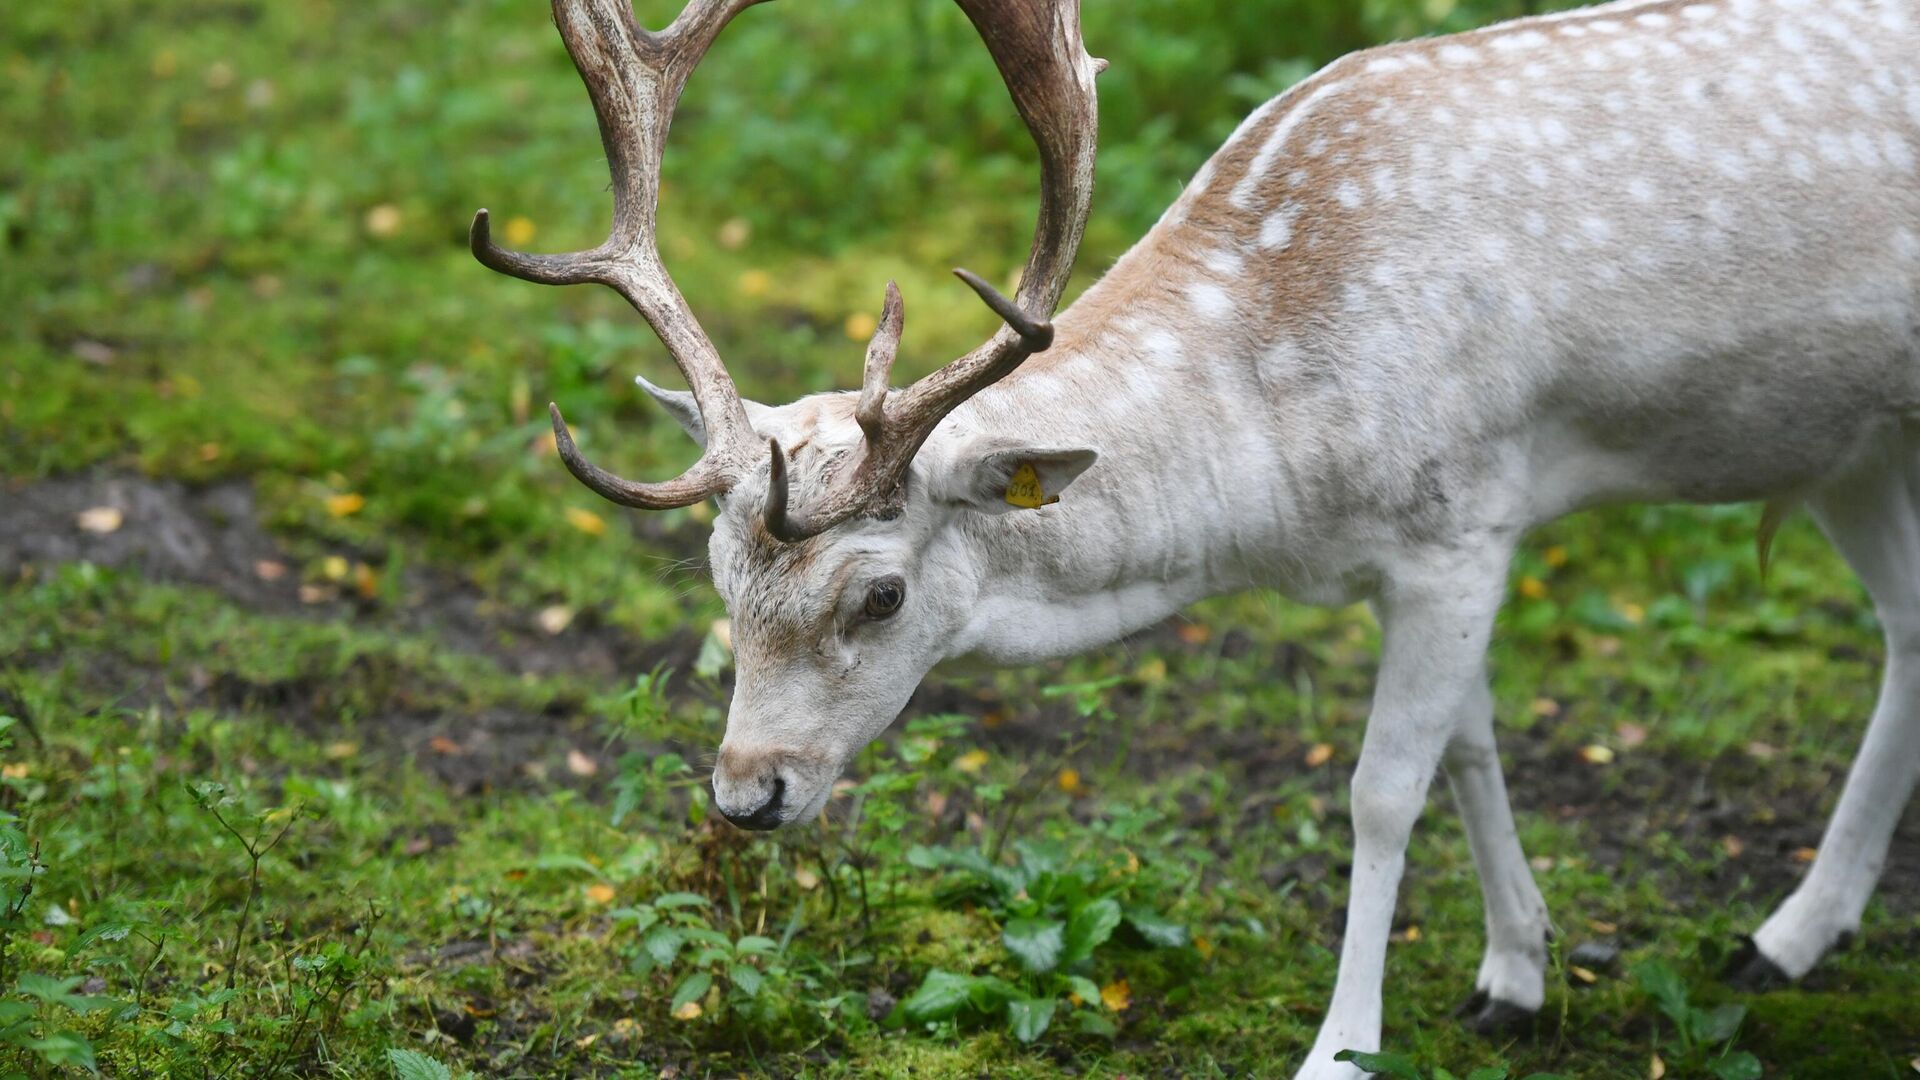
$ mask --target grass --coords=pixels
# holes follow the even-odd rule
[[[1348,844],[1344,783],[1364,722],[1378,636],[1365,611],[1312,611],[1260,595],[1220,599],[1122,646],[1045,668],[933,679],[894,734],[863,757],[824,826],[753,840],[707,818],[702,783],[725,703],[728,657],[707,628],[722,612],[701,577],[702,512],[616,516],[563,476],[545,442],[539,402],[562,400],[595,455],[638,475],[686,464],[693,452],[627,385],[671,364],[612,297],[493,278],[461,246],[467,215],[483,203],[545,250],[590,243],[602,226],[604,174],[581,93],[537,4],[180,2],[157,10],[113,0],[80,8],[28,6],[0,32],[0,290],[14,315],[0,329],[0,554],[28,531],[52,544],[0,568],[1,735],[0,1074],[144,1076],[392,1075],[406,1050],[482,1075],[1285,1075],[1319,1021],[1333,977]],[[1896,1077],[1911,1073],[1920,918],[1909,826],[1862,938],[1801,989],[1743,1000],[1714,987],[1712,971],[1802,870],[1870,709],[1882,647],[1860,589],[1804,520],[1788,523],[1765,582],[1751,557],[1757,509],[1630,509],[1569,519],[1530,542],[1493,660],[1522,833],[1562,935],[1544,1021],[1527,1037],[1489,1043],[1452,1026],[1479,953],[1479,905],[1463,834],[1442,798],[1420,828],[1389,959],[1388,1048],[1459,1073],[1494,1063],[1582,1078],[1643,1076],[1656,1052],[1684,1076],[1672,1021],[1626,969],[1653,959],[1673,966],[1698,1006],[1749,1005],[1732,1043],[1779,1077]],[[913,308],[904,367],[923,372],[990,329],[946,265],[1013,266],[1031,213],[1028,153],[963,20],[945,6],[828,3],[749,12],[694,82],[669,160],[665,247],[680,282],[751,393],[771,400],[848,383],[883,280],[898,277]],[[1101,194],[1081,281],[1124,249],[1249,106],[1337,53],[1379,38],[1518,14],[1520,4],[1090,4],[1087,38],[1106,57]],[[1035,966],[1032,941],[1101,900],[1178,925],[1122,920],[1075,965]],[[981,882],[1037,851],[1059,863],[1039,908]],[[1626,957],[1588,985],[1565,957],[1587,939],[1619,941]],[[978,980],[979,1002],[937,1009],[918,994],[935,971]],[[78,530],[73,511],[119,499],[140,493],[107,534]],[[197,561],[166,559],[166,521],[215,540]],[[1017,1036],[1045,1000],[1053,1023],[1030,1043]]]

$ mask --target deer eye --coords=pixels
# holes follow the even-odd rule
[[[864,615],[873,620],[884,620],[896,613],[904,602],[905,588],[903,580],[897,576],[880,579],[869,587],[864,606]]]

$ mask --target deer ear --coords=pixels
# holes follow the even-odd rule
[[[706,435],[703,422],[695,399],[691,392],[671,390],[652,383],[643,376],[636,375],[635,383],[668,412],[701,448],[706,446]],[[770,409],[760,403],[742,399],[750,422],[757,427],[760,420]]]
[[[938,498],[981,512],[996,515],[1024,509],[1037,509],[1059,501],[1062,491],[1095,462],[1098,454],[1093,449],[1039,447],[988,437],[978,437],[967,440],[955,453],[933,487]]]

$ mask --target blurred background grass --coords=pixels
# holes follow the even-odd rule
[[[35,5],[10,14],[5,32],[1,224],[6,237],[8,412],[0,469],[33,476],[117,457],[175,476],[260,475],[283,524],[310,517],[320,503],[295,489],[331,481],[368,499],[352,523],[303,522],[364,536],[397,528],[465,559],[494,587],[528,548],[570,544],[556,506],[583,500],[539,452],[545,400],[560,400],[604,459],[637,475],[663,474],[692,459],[683,436],[637,400],[632,373],[672,383],[677,373],[641,322],[600,289],[538,289],[484,272],[462,246],[472,211],[485,204],[517,244],[544,251],[589,246],[605,234],[607,178],[591,112],[542,6],[524,2],[255,4],[185,0],[159,9],[113,0],[74,7]],[[1029,238],[1036,180],[1031,148],[984,51],[956,6],[832,1],[751,9],[722,37],[689,86],[666,157],[662,248],[677,279],[749,394],[769,401],[850,384],[885,280],[899,278],[910,305],[902,378],[934,367],[991,331],[990,317],[945,273],[954,264],[1011,276]],[[1142,233],[1247,110],[1329,59],[1374,40],[1519,14],[1520,2],[1159,3],[1087,7],[1087,40],[1117,62],[1101,83],[1104,140],[1095,215],[1077,281],[1083,286]],[[584,600],[623,592],[611,558],[598,571],[524,583]],[[656,631],[665,614],[637,600],[618,617]],[[647,2],[642,20],[661,26],[675,6]]]
[[[1258,595],[1219,600],[1120,647],[1031,671],[935,679],[908,712],[913,731],[870,751],[829,827],[753,844],[704,819],[701,762],[716,740],[727,690],[719,606],[701,572],[705,511],[618,513],[578,487],[553,459],[541,404],[562,401],[592,455],[628,475],[665,476],[694,450],[630,385],[636,371],[672,385],[673,366],[639,320],[603,289],[542,289],[484,271],[463,243],[476,207],[517,247],[557,251],[596,243],[608,217],[605,167],[584,93],[538,0],[92,3],[14,5],[0,28],[0,550],[56,551],[7,568],[0,617],[1,806],[45,865],[32,901],[0,888],[0,1005],[33,1000],[32,1032],[73,1028],[114,1076],[384,1075],[388,1050],[414,1048],[486,1075],[1283,1075],[1316,1026],[1332,975],[1347,846],[1341,771],[1358,749],[1376,641],[1365,611],[1311,612]],[[1678,962],[1701,994],[1724,943],[1751,926],[1801,871],[1870,707],[1880,640],[1858,587],[1802,520],[1788,524],[1767,583],[1752,561],[1753,508],[1623,508],[1545,529],[1521,556],[1494,663],[1524,836],[1562,930]],[[772,401],[851,384],[886,279],[900,280],[909,306],[901,378],[933,368],[993,328],[947,267],[1011,275],[1027,245],[1036,181],[1031,148],[973,31],[949,3],[782,0],[741,16],[692,79],[666,159],[662,252],[747,394]],[[1099,188],[1076,290],[1139,236],[1246,111],[1336,55],[1376,42],[1524,14],[1521,0],[1089,0],[1085,38],[1105,58]],[[1593,1078],[1643,1075],[1656,1053],[1693,1076],[1658,1009],[1614,970],[1587,987],[1558,957],[1548,1021],[1520,1041],[1488,1043],[1450,1024],[1479,950],[1478,899],[1458,824],[1437,812],[1417,840],[1391,962],[1387,1039],[1431,1067],[1507,1062]],[[1123,942],[1090,962],[1104,1005],[1059,1001],[1118,1025],[1023,1045],[980,1017],[903,1028],[889,1010],[935,968],[1017,977],[1000,941],[1006,912],[930,872],[945,855],[1043,841],[1066,845],[1100,887],[1178,919],[1195,944],[1154,953]],[[1920,1047],[1912,1016],[1920,926],[1911,859],[1899,851],[1863,948],[1835,959],[1809,989],[1758,1000],[1740,1038],[1777,1076],[1897,1077]],[[750,960],[779,993],[749,1001],[730,960],[654,957],[651,918],[675,918],[735,945],[782,928],[778,961]],[[4,984],[32,973],[133,1006],[72,1011]],[[203,568],[149,557],[172,523],[216,540]],[[77,1074],[0,1033],[0,1062]],[[270,836],[294,826],[256,875],[239,834]],[[675,999],[706,972],[702,1016]],[[660,26],[673,5],[646,0],[641,17]]]

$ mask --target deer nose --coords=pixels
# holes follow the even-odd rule
[[[755,831],[768,831],[776,828],[782,824],[781,809],[785,787],[784,778],[776,774],[765,802],[749,813],[737,814],[727,811],[722,804],[722,814],[732,824],[743,829]]]

